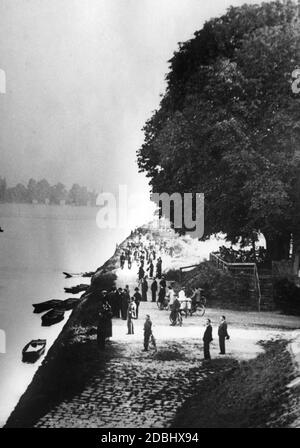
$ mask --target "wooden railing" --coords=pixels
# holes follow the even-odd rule
[[[222,260],[218,253],[214,252],[210,254],[210,261],[219,269],[232,272],[242,274],[240,273],[245,273],[253,276],[254,286],[257,292],[258,304],[258,311],[260,311],[261,305],[261,293],[260,282],[256,263],[230,263]]]

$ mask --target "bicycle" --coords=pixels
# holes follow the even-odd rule
[[[189,311],[191,317],[194,314],[201,317],[204,316],[204,315],[206,311],[206,298],[204,297],[202,297],[200,302],[192,303],[191,308]]]

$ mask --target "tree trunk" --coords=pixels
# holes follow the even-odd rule
[[[276,261],[287,260],[289,259],[291,234],[284,234],[282,235],[264,235],[266,240],[267,259],[271,261]]]

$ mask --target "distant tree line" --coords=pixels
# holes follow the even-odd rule
[[[5,178],[0,177],[0,202],[4,203],[31,203],[35,202],[39,203],[60,204],[64,203],[77,206],[96,205],[97,192],[93,191],[89,191],[86,187],[81,186],[77,183],[73,184],[70,190],[67,189],[65,185],[60,182],[54,185],[50,185],[48,181],[44,179],[37,181],[31,178],[26,187],[24,184],[20,183],[13,187],[8,187]]]

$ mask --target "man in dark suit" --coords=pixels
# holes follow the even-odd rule
[[[141,287],[142,293],[142,299],[143,301],[147,301],[147,295],[148,287],[147,276],[145,276],[142,281]]]
[[[156,279],[155,277],[154,280],[151,285],[152,301],[152,302],[156,302],[156,297],[158,286]]]
[[[211,359],[210,352],[210,342],[213,340],[212,335],[212,331],[211,320],[209,319],[207,319],[206,324],[206,328],[203,336],[204,348],[204,358],[205,360],[209,360]]]
[[[220,320],[220,324],[218,330],[219,341],[220,351],[219,355],[220,354],[224,355],[225,353],[225,339],[229,340],[229,336],[227,330],[227,324],[225,316],[221,316]]]
[[[144,351],[148,351],[150,338],[152,334],[152,323],[149,315],[146,315],[146,320],[144,324]]]
[[[136,304],[136,319],[138,319],[139,307],[141,300],[142,302],[142,297],[139,291],[139,289],[137,286],[135,289],[135,292],[133,296],[135,304]]]

